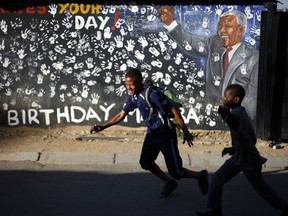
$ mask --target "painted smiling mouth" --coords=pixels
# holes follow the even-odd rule
[[[225,40],[229,39],[229,36],[225,35],[223,35],[222,34],[221,39]]]

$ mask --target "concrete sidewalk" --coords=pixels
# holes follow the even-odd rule
[[[36,162],[42,164],[67,164],[76,165],[83,164],[81,165],[102,164],[110,165],[117,164],[138,164],[139,159],[140,155],[133,153],[117,153],[75,152],[18,152],[16,153],[0,153],[0,161],[7,161],[11,162],[28,161]],[[209,170],[215,170],[225,162],[225,160],[229,158],[228,156],[223,157],[210,154],[187,154],[181,155],[183,162],[184,167],[196,167],[205,168]],[[278,157],[270,157],[266,163],[263,167],[263,171],[288,169],[288,162],[287,158],[276,156]],[[164,159],[161,153],[157,159],[157,163],[160,165],[164,165]]]
[[[43,129],[39,128],[22,127],[16,128],[0,128],[0,161],[16,162],[27,161],[43,164],[91,165],[104,164],[110,165],[117,164],[138,164],[144,136],[146,132],[146,128],[142,127],[138,128],[131,128],[120,126],[115,126],[108,130],[100,133],[91,135],[87,129],[89,126],[68,126],[70,127]],[[186,145],[181,145],[183,139],[179,138],[179,150],[185,167],[200,168],[205,168],[209,170],[214,170],[220,167],[229,156],[221,157],[221,152],[223,148],[230,145],[230,133],[227,131],[201,131],[192,130],[197,136],[194,142],[194,146],[190,148]],[[257,147],[261,154],[269,160],[266,163],[263,167],[267,170],[281,170],[288,168],[288,146],[286,145],[279,149],[273,149],[269,147],[267,142],[258,140]],[[157,162],[159,165],[164,164],[164,159],[160,152]],[[79,137],[83,138],[79,142]]]

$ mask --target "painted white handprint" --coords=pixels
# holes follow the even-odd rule
[[[117,87],[115,92],[117,94],[115,95],[122,96],[126,89],[125,86],[121,86],[118,88]]]
[[[127,41],[127,45],[125,47],[128,52],[133,52],[135,45],[135,41],[131,39],[130,39],[128,40]]]
[[[217,5],[215,9],[216,14],[219,16],[221,16],[222,13],[224,8],[222,5]]]
[[[96,77],[100,76],[100,74],[102,70],[100,67],[96,66],[95,67],[91,73],[92,75]]]
[[[4,62],[1,62],[3,67],[7,68],[10,64],[11,63],[10,59],[6,57],[5,59],[4,57]]]
[[[125,72],[127,69],[127,64],[125,63],[121,64],[120,68],[118,63],[116,64],[115,62],[115,67],[116,71],[120,71]]]
[[[142,50],[144,50],[144,48],[148,46],[148,42],[145,37],[140,37],[138,40],[138,41],[141,45],[142,46]]]
[[[5,20],[1,20],[0,24],[0,28],[3,33],[6,34],[7,34],[8,26]]]
[[[20,59],[23,59],[27,54],[27,52],[26,54],[24,49],[21,49],[17,51],[17,54]]]
[[[22,27],[23,22],[22,21],[20,18],[16,18],[14,22],[13,21],[9,22],[11,23],[11,27],[14,29],[21,27]]]
[[[114,38],[114,39],[116,43],[116,47],[118,48],[122,48],[124,45],[123,41],[124,39],[122,36],[118,35]]]
[[[167,48],[165,44],[162,40],[159,40],[159,44],[161,52],[163,53],[168,50],[167,49]]]
[[[178,90],[183,90],[184,89],[184,85],[179,82],[180,81],[175,81],[173,84],[174,87]]]
[[[161,54],[160,53],[155,47],[150,47],[149,50],[150,53],[157,57]]]
[[[38,74],[37,77],[37,84],[42,84],[43,82],[43,78],[44,78],[42,74]]]
[[[177,52],[176,57],[174,57],[175,64],[180,65],[182,61],[183,57],[183,54],[182,53],[178,53]]]
[[[81,95],[83,98],[87,98],[89,94],[89,90],[88,86],[83,86]]]
[[[39,26],[39,30],[42,31],[46,30],[48,28],[46,28],[49,24],[50,23],[46,20],[41,20]]]
[[[251,7],[250,6],[246,6],[244,11],[246,15],[247,19],[252,19],[253,17],[252,10],[251,12]]]
[[[161,37],[162,41],[168,41],[169,39],[169,38],[166,32],[159,32],[159,36]]]
[[[147,19],[149,22],[153,22],[157,20],[157,16],[158,12],[156,8],[150,7],[149,10],[149,16],[148,14]]]
[[[104,93],[106,94],[110,94],[110,93],[114,92],[115,89],[113,85],[109,85],[109,86],[104,87]]]
[[[168,44],[172,49],[176,49],[177,48],[177,44],[176,41],[175,41],[171,39],[169,39]]]
[[[139,61],[143,61],[145,57],[145,55],[138,50],[135,51],[135,56]]]
[[[115,27],[118,28],[120,28],[125,22],[125,20],[120,18],[120,20],[119,18],[115,24]]]
[[[85,62],[87,66],[88,69],[90,69],[94,67],[93,60],[93,59],[94,58],[91,57],[87,58],[87,60]]]
[[[253,25],[250,30],[251,33],[254,33],[258,38],[260,35],[260,27],[259,27],[255,25]]]
[[[159,72],[152,73],[152,77],[151,77],[154,82],[161,82],[164,76],[162,72],[158,71]]]
[[[112,34],[111,30],[110,32],[110,27],[106,27],[104,30],[104,39],[110,39]]]
[[[161,68],[163,64],[159,59],[156,60],[151,62],[151,65],[155,67]]]
[[[98,94],[94,93],[92,94],[91,95],[91,99],[92,97],[91,103],[94,104],[98,104],[99,102],[100,96]]]
[[[76,94],[78,93],[78,86],[76,85],[72,85],[71,88],[73,93]]]
[[[171,75],[166,73],[163,79],[162,79],[164,84],[167,86],[170,85],[170,84],[172,80]]]
[[[54,18],[57,12],[58,5],[54,4],[50,5],[47,7],[49,8],[48,11],[53,17]]]
[[[253,47],[256,43],[256,40],[250,36],[246,36],[248,37],[245,37],[245,41],[246,41],[252,45]]]
[[[40,67],[40,71],[45,75],[51,74],[50,73],[50,66],[46,67],[48,66],[46,64],[42,64]]]
[[[30,30],[26,28],[26,29],[21,31],[21,36],[23,39],[27,39],[27,38],[31,32]]]
[[[127,63],[128,67],[135,68],[137,68],[138,64],[134,59],[133,61],[129,59],[128,58]]]
[[[149,70],[149,72],[152,68],[150,64],[149,66],[149,64],[145,62],[140,65],[142,66],[140,66],[142,70],[144,69],[145,70]]]
[[[123,80],[120,75],[116,74],[118,75],[115,75],[115,84],[117,84],[117,85],[122,83],[122,79]]]

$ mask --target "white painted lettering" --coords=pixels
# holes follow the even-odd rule
[[[114,103],[112,104],[106,108],[105,107],[101,105],[99,106],[102,111],[104,111],[105,115],[104,116],[104,121],[107,121],[109,118],[109,113],[112,108],[117,104]]]
[[[61,119],[62,117],[67,119],[66,120],[69,124],[70,120],[69,115],[69,111],[67,106],[64,107],[64,112],[62,113],[60,112],[60,108],[57,108],[57,123],[59,124],[61,123]]]
[[[86,120],[90,121],[88,120],[93,119],[95,118],[98,122],[101,122],[101,119],[97,113],[90,107],[89,108],[87,112],[86,119]]]
[[[22,124],[25,125],[26,123],[26,111],[22,109],[21,111],[22,115]]]
[[[103,20],[103,17],[99,16],[98,17],[98,18],[101,22],[99,29],[102,30],[105,28],[107,21],[108,23],[109,17],[105,17]]]
[[[38,124],[40,123],[38,119],[37,120],[38,113],[36,109],[29,109],[28,112],[28,121],[30,125],[34,122],[37,124]]]
[[[76,123],[80,123],[84,121],[85,117],[86,114],[85,109],[81,108],[83,107],[75,106],[71,106],[70,109],[71,121]],[[75,112],[76,110],[80,111],[82,115],[78,120],[76,117]]]
[[[78,29],[76,30],[81,29],[84,27],[85,23],[85,21],[83,17],[81,16],[77,16],[76,14],[75,19],[75,29]]]
[[[185,117],[183,113],[184,113],[184,109],[183,108],[179,108],[181,109],[181,113],[184,120],[185,124],[187,124],[191,121],[189,120],[194,120],[196,124],[200,124],[200,122],[197,116],[197,114],[196,114],[194,109],[192,108],[190,108],[188,112],[187,117]]]
[[[87,19],[85,26],[85,27],[87,30],[91,27],[94,27],[95,29],[99,26],[97,24],[94,16],[89,16]]]
[[[19,124],[18,113],[16,110],[8,110],[8,125],[11,126],[15,126]]]
[[[39,110],[40,113],[44,113],[45,117],[45,121],[46,125],[50,125],[50,114],[54,113],[54,110],[52,109],[43,109]]]

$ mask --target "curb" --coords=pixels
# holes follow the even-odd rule
[[[140,155],[131,153],[107,153],[75,152],[42,152],[44,153],[36,152],[19,152],[15,153],[0,153],[0,161],[7,161],[11,162],[28,161],[37,162],[43,164],[58,164],[85,165],[85,164],[89,165],[96,164],[102,165],[125,164],[139,164],[139,159]],[[188,167],[198,167],[208,169],[216,169],[222,165],[228,157],[222,157],[214,155],[206,154],[197,155],[195,154],[186,154],[182,155],[183,166]],[[271,157],[263,166],[263,170],[267,170],[276,169],[280,170],[288,168],[288,161],[286,157]],[[161,153],[157,158],[156,163],[160,165],[165,165],[164,157]]]
[[[38,161],[40,157],[40,153],[38,152],[18,152],[14,153],[0,153],[0,161],[9,161],[13,162],[20,161]]]

